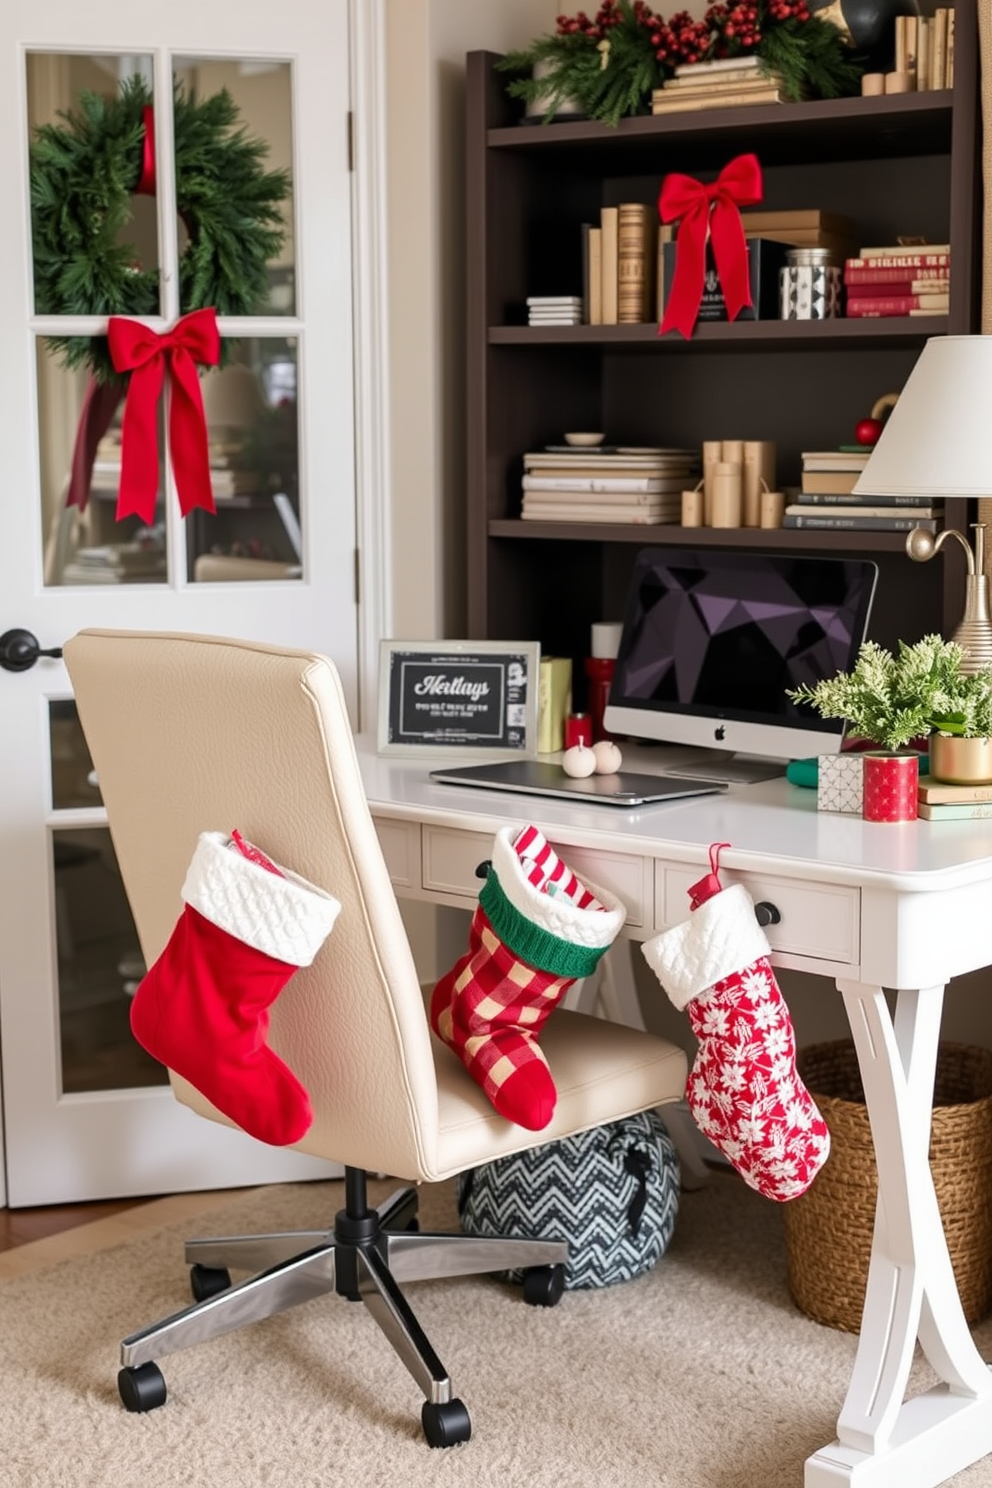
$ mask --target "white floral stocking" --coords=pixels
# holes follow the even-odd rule
[[[710,896],[696,906],[688,920],[643,945],[644,955],[676,1007],[687,1012],[700,1046],[686,1085],[686,1098],[700,1130],[714,1143],[750,1186],[778,1202],[794,1198],[807,1189],[829,1154],[829,1130],[796,1069],[792,1020],[768,959],[770,947],[755,917],[752,900],[741,884],[713,892],[710,876]]]

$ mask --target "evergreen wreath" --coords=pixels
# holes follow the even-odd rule
[[[159,312],[159,273],[139,267],[136,249],[121,238],[131,218],[130,197],[140,179],[145,136],[144,115],[152,103],[151,90],[138,75],[123,82],[116,97],[81,91],[77,111],[60,111],[59,122],[37,127],[29,151],[36,314],[43,315],[153,315]],[[176,84],[174,98],[176,205],[189,237],[178,267],[181,311],[214,307],[219,315],[248,315],[264,304],[268,294],[267,264],[278,254],[287,234],[280,204],[290,192],[290,172],[262,168],[268,146],[239,127],[239,109],[226,89],[198,101]],[[111,362],[106,336],[49,337],[48,344],[68,369],[87,365],[99,382],[121,381]]]
[[[622,117],[650,113],[652,91],[662,86],[679,65],[739,56],[757,55],[761,72],[780,78],[783,92],[792,102],[811,97],[834,98],[858,93],[865,61],[852,51],[838,27],[810,10],[806,0],[716,0],[698,21],[682,10],[665,20],[641,0],[604,0],[595,14],[558,15],[555,33],[538,37],[525,49],[510,52],[496,64],[497,70],[515,75],[507,85],[508,94],[529,104],[543,103],[545,124],[551,121],[564,102],[577,103],[584,116],[615,127]]]

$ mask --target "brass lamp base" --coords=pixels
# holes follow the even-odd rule
[[[909,532],[906,542],[907,555],[915,561],[923,562],[932,558],[949,538],[955,539],[965,550],[967,566],[964,615],[952,638],[965,652],[961,667],[963,673],[972,675],[992,665],[992,606],[990,602],[989,578],[984,572],[984,523],[972,524],[975,533],[974,552],[963,535],[955,529],[946,529],[936,537],[924,528],[918,526]]]

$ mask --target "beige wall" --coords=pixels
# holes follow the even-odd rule
[[[470,50],[504,51],[525,45],[536,35],[552,30],[561,6],[553,0],[386,0],[388,199],[392,517],[394,634],[405,639],[460,635],[464,629],[464,264],[463,260],[464,170],[464,56]]]

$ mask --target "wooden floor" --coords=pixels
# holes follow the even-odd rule
[[[137,1206],[149,1202],[149,1198],[140,1198],[67,1205],[17,1209],[0,1208],[0,1252],[7,1251],[22,1245],[120,1214]]]

